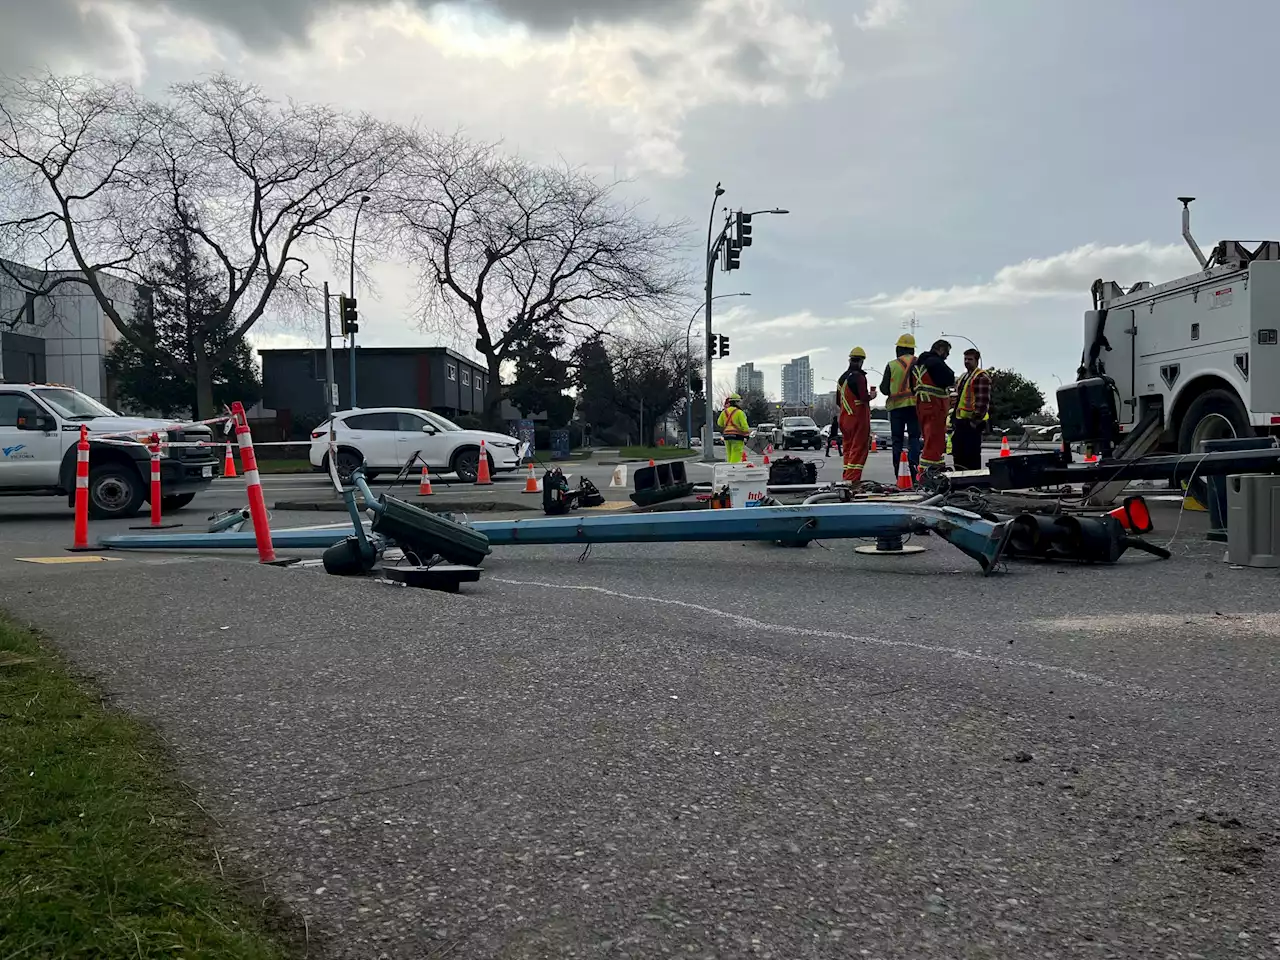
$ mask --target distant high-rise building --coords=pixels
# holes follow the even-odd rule
[[[740,394],[752,393],[759,394],[764,394],[764,371],[755,371],[753,363],[748,362],[737,366],[735,381],[735,390]]]
[[[782,400],[783,404],[807,405],[812,404],[814,391],[814,376],[808,356],[802,356],[793,360],[782,367]]]

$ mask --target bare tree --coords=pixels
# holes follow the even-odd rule
[[[683,224],[645,219],[638,204],[620,201],[613,184],[601,184],[579,169],[543,166],[502,153],[495,145],[476,144],[457,136],[420,139],[394,193],[388,192],[382,209],[389,214],[400,246],[419,270],[424,298],[424,327],[446,325],[476,335],[475,348],[485,359],[489,371],[485,416],[491,425],[500,419],[502,364],[539,329],[553,328],[573,340],[598,332],[619,316],[639,317],[660,314],[679,300],[686,277],[679,258],[684,239]]]
[[[166,100],[149,102],[127,87],[78,78],[10,79],[0,89],[0,256],[40,270],[38,282],[27,270],[0,263],[9,282],[28,295],[43,297],[60,285],[79,284],[89,291],[126,340],[177,371],[184,361],[161,350],[144,335],[147,328],[108,291],[111,275],[142,283],[155,253],[177,222],[217,271],[224,298],[222,311],[206,319],[209,330],[230,326],[233,336],[208,349],[199,328],[192,332],[198,414],[213,415],[212,371],[266,313],[305,293],[306,255],[326,249],[346,254],[345,225],[361,196],[376,192],[407,155],[408,133],[367,115],[352,115],[323,106],[269,100],[257,87],[220,75],[200,82],[173,86]]]

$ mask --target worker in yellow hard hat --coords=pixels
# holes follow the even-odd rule
[[[893,463],[895,472],[905,446],[912,475],[917,473],[922,444],[920,423],[917,415],[911,373],[915,360],[916,341],[912,334],[906,333],[898,338],[896,345],[896,358],[886,365],[879,389],[887,398],[886,406],[890,422]]]
[[[751,432],[746,414],[741,408],[742,397],[736,392],[726,396],[724,407],[717,420],[717,426],[725,440],[727,461],[731,463],[742,463],[745,441]]]
[[[877,395],[875,387],[869,387],[863,367],[866,357],[865,350],[858,345],[850,351],[848,369],[839,377],[837,394],[840,407],[840,430],[842,438],[843,468],[842,479],[854,483],[860,483],[869,448],[871,426],[870,403]]]

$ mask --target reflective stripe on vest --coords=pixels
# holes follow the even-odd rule
[[[976,415],[976,399],[974,387],[974,382],[977,377],[986,375],[986,370],[978,369],[967,375],[961,387],[956,408],[956,417],[960,419],[973,420],[978,419]]]
[[[946,399],[949,395],[947,390],[934,385],[926,369],[919,365],[913,365],[913,370],[915,383],[914,392],[918,400],[930,400],[938,398]]]
[[[885,407],[890,410],[911,406],[915,401],[912,389],[910,372],[915,360],[914,355],[906,355],[891,362],[890,367],[890,395]]]
[[[721,431],[724,436],[737,438],[747,436],[749,432],[745,423],[745,413],[738,408],[726,407],[721,414],[722,423]],[[738,427],[734,425],[735,415],[742,412],[743,427]]]
[[[857,407],[864,405],[863,401],[857,400],[856,396],[850,387],[850,380],[846,379],[839,392],[841,408],[844,413],[852,416]]]

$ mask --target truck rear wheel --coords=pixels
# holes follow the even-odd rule
[[[1254,432],[1242,403],[1234,393],[1226,390],[1214,389],[1205,392],[1191,402],[1181,422],[1178,434],[1178,449],[1181,454],[1201,453],[1200,446],[1202,441],[1252,437]],[[1207,481],[1197,475],[1191,485],[1183,484],[1183,489],[1203,504],[1209,503]]]
[[[136,467],[129,464],[109,463],[91,469],[88,486],[90,517],[94,519],[117,519],[133,517],[138,513],[146,498],[146,494],[141,475]]]

